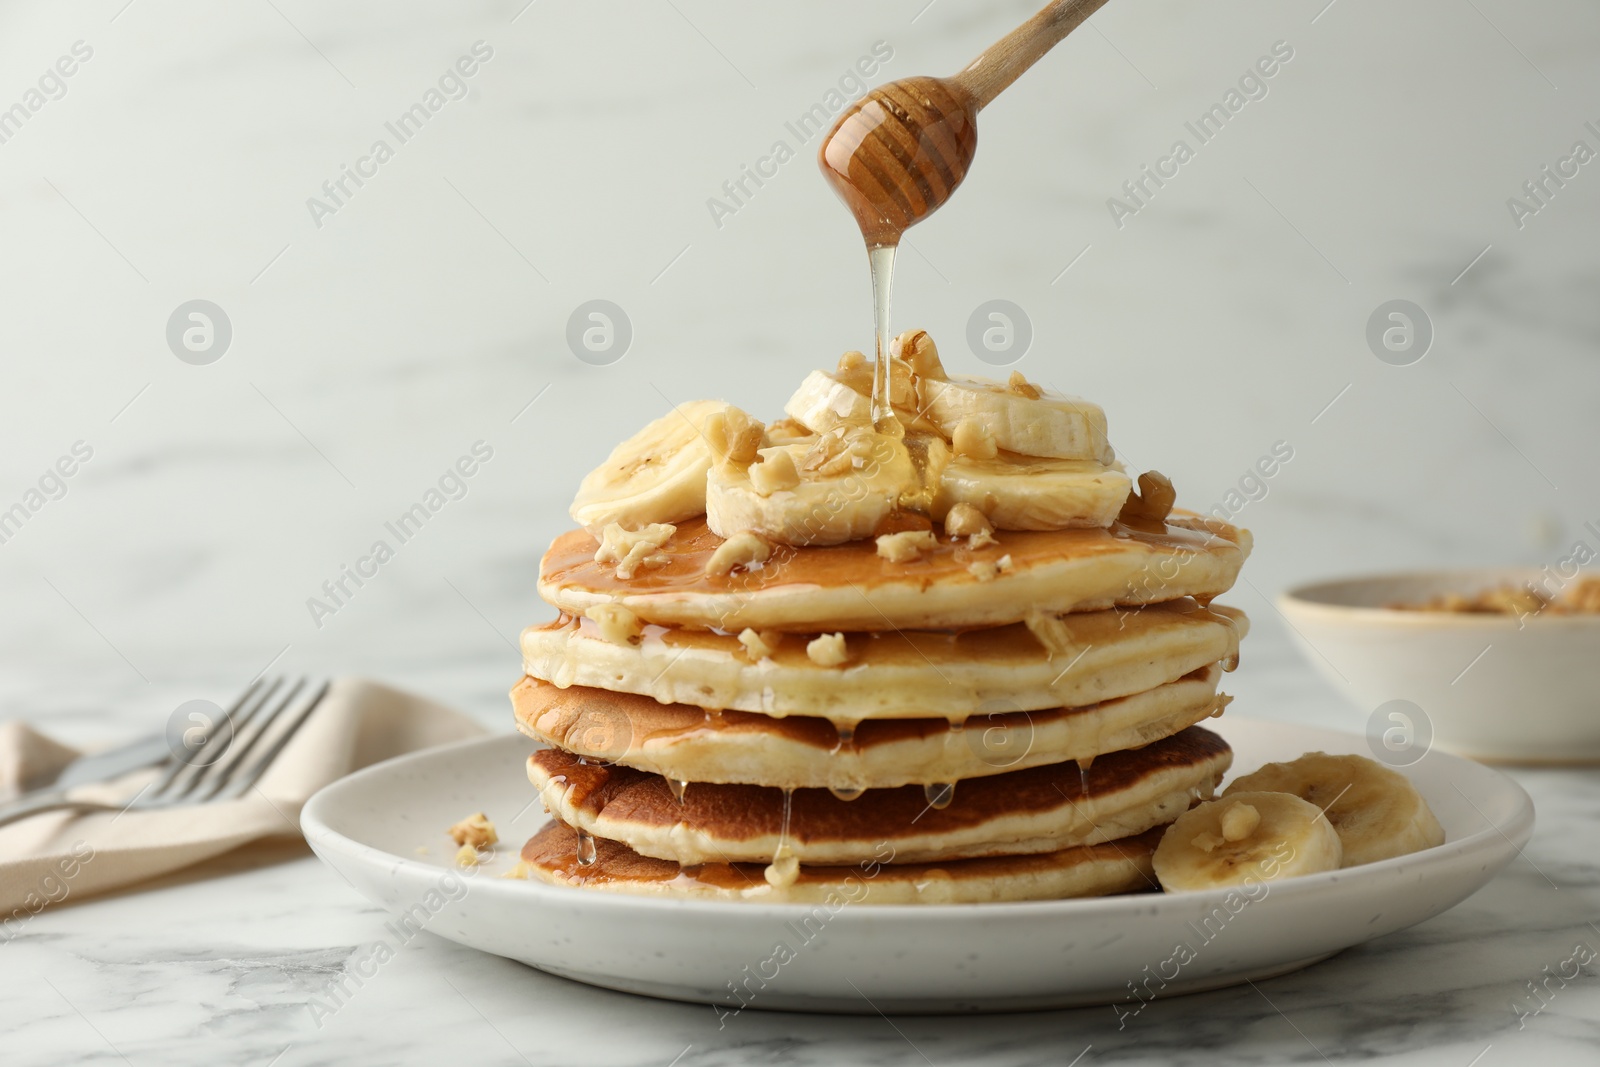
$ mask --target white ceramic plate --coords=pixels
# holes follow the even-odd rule
[[[1407,770],[1446,830],[1446,844],[1412,856],[1276,883],[1253,901],[1219,892],[1159,894],[1008,904],[908,906],[765,904],[665,900],[563,888],[495,877],[545,819],[522,765],[536,743],[508,734],[427,751],[368,768],[322,789],[303,809],[302,824],[311,847],[362,894],[397,917],[448,939],[580,981],[652,996],[763,1009],[857,1012],[1001,1011],[1111,1003],[1133,1012],[1148,998],[1210,989],[1285,973],[1439,914],[1477,890],[1513,858],[1532,834],[1532,801],[1516,784],[1490,768],[1435,750]],[[1235,774],[1310,750],[1367,753],[1361,736],[1226,716],[1212,725],[1236,747]],[[481,809],[497,822],[503,842],[494,861],[470,877],[451,866],[454,847],[443,831],[453,822]]]

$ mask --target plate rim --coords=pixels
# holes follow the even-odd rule
[[[1303,875],[1272,884],[1274,897],[1322,893],[1353,877],[1365,880],[1399,873],[1420,863],[1432,866],[1500,850],[1499,840],[1520,855],[1534,828],[1536,813],[1531,796],[1517,782],[1497,768],[1436,748],[1428,753],[1488,776],[1510,791],[1515,803],[1507,818],[1497,823],[1462,794],[1490,824],[1482,829],[1419,852],[1349,868]],[[1237,886],[1194,891],[1121,894],[1094,897],[995,902],[883,904],[841,909],[833,920],[903,923],[930,917],[984,917],[1033,921],[1086,913],[1122,918],[1146,910],[1223,902]],[[391,877],[418,874],[436,880],[441,870],[454,870],[370,845],[331,828],[321,811],[351,790],[410,765],[430,762],[469,748],[505,744],[510,738],[538,744],[514,730],[458,741],[400,755],[355,771],[317,790],[301,807],[300,828],[322,862],[332,864],[317,845],[331,843],[348,852],[383,858]],[[495,879],[474,883],[479,890],[488,884],[490,893],[533,894],[539,903],[582,900],[585,907],[617,910],[680,911],[790,918],[810,914],[820,903],[753,900],[706,900],[616,892],[585,892],[577,887],[557,886],[534,879]],[[1247,716],[1229,716],[1233,722],[1352,739],[1363,736],[1317,725]]]

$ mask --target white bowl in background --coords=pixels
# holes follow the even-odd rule
[[[1490,588],[1534,581],[1543,573],[1525,567],[1399,573],[1319,582],[1290,589],[1278,602],[1310,663],[1366,713],[1375,745],[1390,732],[1397,747],[1423,745],[1430,739],[1442,747],[1486,761],[1546,763],[1600,763],[1600,615],[1515,615],[1398,610],[1387,605],[1424,602],[1444,593],[1469,594]],[[1396,701],[1415,704],[1418,715]]]

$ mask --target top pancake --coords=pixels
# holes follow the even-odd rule
[[[681,627],[738,631],[746,627],[796,632],[871,631],[899,628],[947,629],[1006,625],[1022,621],[1033,611],[1064,613],[1157,603],[1190,596],[1209,600],[1229,589],[1251,547],[1249,532],[1203,516],[1176,513],[1165,523],[1115,523],[1108,529],[1000,532],[997,544],[978,549],[945,537],[914,560],[896,563],[880,557],[871,539],[827,547],[775,548],[771,559],[755,568],[718,576],[705,574],[706,563],[722,541],[699,518],[682,523],[662,549],[669,561],[620,580],[613,567],[593,561],[599,542],[584,530],[559,535],[541,562],[539,594],[563,611],[578,616],[606,602],[622,605],[646,622]],[[997,564],[1005,557],[1010,563],[988,580],[968,569],[974,564]]]

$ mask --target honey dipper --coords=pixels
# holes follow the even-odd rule
[[[1050,49],[1101,7],[1107,0],[1054,0],[951,78],[911,77],[877,87],[845,111],[823,142],[818,155],[824,174],[857,220],[869,248],[897,245],[901,233],[945,203],[966,175],[976,149],[976,114]]]

